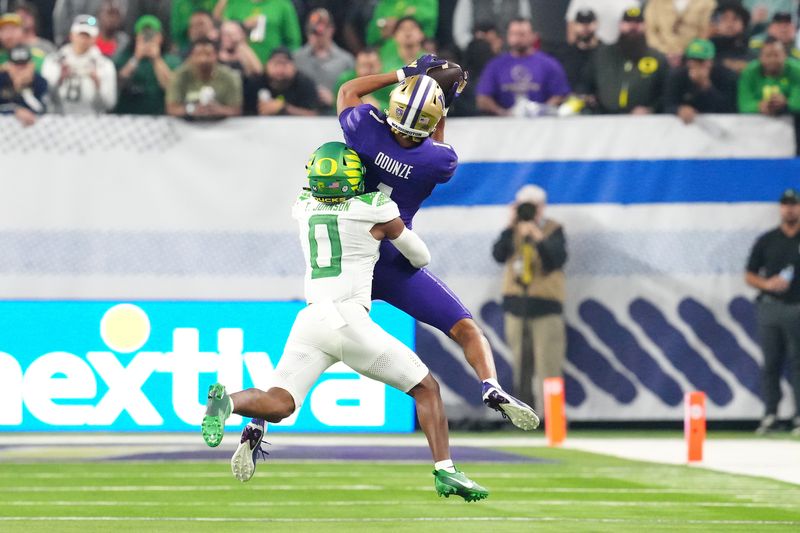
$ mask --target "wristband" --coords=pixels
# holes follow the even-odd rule
[[[406,77],[405,73],[404,73],[402,68],[398,69],[397,68],[396,75],[397,73],[398,82],[403,82]]]

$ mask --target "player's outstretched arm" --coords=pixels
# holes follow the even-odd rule
[[[337,115],[339,115],[346,109],[357,106],[362,104],[361,98],[366,95],[384,87],[403,81],[406,77],[416,75],[425,74],[431,69],[445,65],[447,61],[430,54],[426,54],[409,64],[394,72],[365,76],[351,80],[342,85],[337,96]]]
[[[430,251],[420,237],[410,229],[406,228],[401,219],[398,217],[391,221],[373,226],[371,233],[375,239],[380,240],[387,238],[392,241],[393,245],[403,254],[415,268],[421,268],[429,264],[431,259]]]
[[[360,105],[364,102],[360,99],[364,96],[382,88],[399,82],[397,72],[385,73],[365,76],[353,79],[343,84],[340,89],[337,96],[337,115],[339,115],[346,109]]]

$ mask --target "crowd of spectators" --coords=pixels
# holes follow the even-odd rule
[[[242,115],[302,115],[333,114],[337,88],[353,77],[395,70],[428,52],[461,63],[470,72],[470,85],[451,110],[452,115],[538,116],[583,113],[649,114],[671,112],[689,124],[700,113],[800,114],[800,36],[797,31],[798,0],[571,0],[565,7],[563,40],[544,39],[536,30],[543,3],[529,0],[221,0],[0,0],[0,112],[15,115],[27,126],[44,112],[65,114],[110,113],[215,118]],[[373,105],[386,108],[388,90],[370,95]]]

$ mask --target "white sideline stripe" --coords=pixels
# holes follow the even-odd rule
[[[138,507],[204,507],[210,505],[206,501],[192,502],[133,501],[129,502],[111,501],[41,501],[20,500],[14,501],[0,502],[0,507],[23,506],[35,506],[40,507],[57,506]],[[670,506],[681,507],[692,506],[696,507],[747,508],[796,508],[797,504],[789,503],[722,502],[644,501],[591,500],[592,506],[611,507]],[[412,500],[399,502],[395,500],[375,501],[337,501],[315,502],[314,507],[340,507],[429,505],[431,500]],[[496,507],[524,505],[543,506],[560,506],[575,505],[577,500],[503,500],[492,502]],[[231,502],[226,505],[238,507],[297,507],[310,505],[307,500],[288,500],[277,502],[256,501],[246,502]]]
[[[380,518],[254,518],[248,517],[234,518],[212,517],[124,517],[120,516],[96,517],[63,516],[59,517],[30,517],[13,516],[9,517],[0,517],[0,521],[27,521],[48,522],[52,521],[127,522],[231,522],[328,523],[382,523],[405,522],[552,522],[603,523],[638,524],[669,524],[680,525],[685,524],[708,525],[775,525],[800,526],[800,521],[760,520],[704,520],[694,519],[686,520],[664,519],[581,518],[557,517],[415,517]]]
[[[197,485],[193,486],[179,485],[139,485],[109,486],[88,487],[84,486],[24,486],[0,488],[0,493],[7,492],[118,492],[154,492],[173,491],[182,492],[205,491],[224,491],[237,489],[241,486],[237,483],[228,485]],[[291,491],[300,490],[304,491],[319,490],[326,491],[333,490],[362,491],[367,490],[383,490],[384,486],[368,485],[260,485],[261,489]]]
[[[131,485],[86,487],[88,486],[20,486],[0,488],[0,493],[27,492],[134,492],[152,492],[175,491],[179,492],[208,491],[224,491],[237,489],[241,485],[232,483],[228,485]],[[517,487],[506,489],[510,492],[537,493],[580,493],[635,494],[695,494],[704,490],[698,487],[689,487],[685,489],[665,488],[607,488],[593,487],[589,488],[573,487]],[[250,483],[265,491],[319,491],[342,490],[351,491],[384,490],[387,485],[339,485],[335,484],[319,485],[275,485],[259,483]],[[771,494],[788,495],[800,495],[800,489],[788,489],[782,488],[749,490],[747,495],[767,495]],[[428,491],[433,490],[428,486],[392,488],[396,491]],[[738,487],[714,488],[715,492],[740,494],[742,489]]]

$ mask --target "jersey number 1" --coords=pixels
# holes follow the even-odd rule
[[[314,215],[309,218],[310,265],[312,269],[311,278],[315,279],[340,276],[342,270],[342,247],[338,227],[338,217],[334,215]],[[320,245],[327,242],[328,246],[323,246],[323,255],[320,257]],[[316,230],[318,226],[325,229],[320,233],[319,238]],[[320,266],[320,263],[327,266]]]

